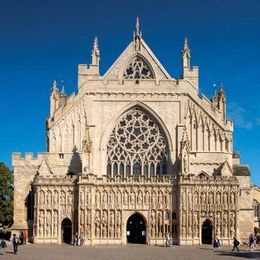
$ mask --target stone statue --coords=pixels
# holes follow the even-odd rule
[[[142,204],[142,194],[140,190],[138,193],[138,195],[137,200],[138,204]]]
[[[42,211],[40,211],[39,220],[39,233],[41,237],[43,235],[44,225],[44,212]]]

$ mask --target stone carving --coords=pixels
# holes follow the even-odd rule
[[[87,125],[85,132],[85,137],[83,141],[82,142],[82,151],[85,153],[91,153],[92,147],[92,141],[90,137],[89,128]]]
[[[54,193],[54,204],[58,204],[59,201],[58,200],[59,195],[57,190],[55,190]]]
[[[44,215],[44,211],[42,210],[40,210],[39,219],[39,235],[42,236],[44,235],[44,219],[45,219]]]
[[[51,215],[51,211],[48,210],[47,212],[46,221],[46,227],[45,232],[46,230],[46,237],[50,237],[51,235],[51,228],[52,224]]]
[[[127,190],[125,190],[124,195],[124,204],[128,204],[129,202],[128,198],[128,194]]]
[[[50,190],[48,190],[47,193],[46,201],[47,205],[51,204],[52,202],[52,194]]]
[[[58,232],[58,212],[59,211],[55,210],[53,212],[53,235],[54,237],[57,236]]]
[[[61,199],[60,197],[61,204],[65,204],[66,202],[66,195],[64,191],[62,190],[60,194],[61,194]]]
[[[101,222],[100,215],[100,211],[98,210],[96,210],[95,217],[95,237],[98,237],[96,238],[100,237],[100,226]]]
[[[138,204],[142,204],[142,192],[140,190],[138,191],[137,202]]]

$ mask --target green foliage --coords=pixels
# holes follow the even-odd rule
[[[0,162],[0,223],[4,224],[5,225],[12,223],[13,217],[13,175],[9,168],[2,162]]]

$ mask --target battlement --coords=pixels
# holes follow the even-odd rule
[[[16,152],[12,154],[12,158],[13,166],[15,166],[15,163],[23,162],[27,161],[26,162],[30,161],[32,163],[41,163],[44,159],[48,159],[50,161],[61,161],[65,163],[71,160],[72,156],[76,153],[70,152],[72,153],[62,153],[64,152],[58,153],[54,153],[44,152],[38,153],[35,155],[31,152],[26,152],[23,157],[22,154],[20,152]]]

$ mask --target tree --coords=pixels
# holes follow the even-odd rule
[[[13,175],[9,168],[2,162],[0,162],[0,223],[4,224],[5,225],[11,224],[13,219]]]

